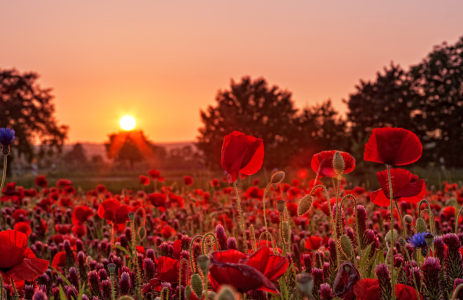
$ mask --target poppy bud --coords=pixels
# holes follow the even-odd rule
[[[404,219],[405,223],[410,224],[413,222],[413,218],[409,215],[408,214],[404,216]]]
[[[187,299],[188,300],[190,300],[190,298],[192,291],[191,286],[188,285],[185,289],[185,295]]]
[[[197,258],[197,263],[202,272],[204,276],[207,276],[209,269],[209,261],[210,261],[208,256],[206,255],[202,255]]]
[[[388,243],[393,244],[391,241],[392,241],[392,234],[391,230],[389,230],[385,237],[385,239]],[[394,242],[398,240],[399,236],[397,231],[394,228],[393,233]]]
[[[281,171],[280,171],[276,172],[276,173],[272,175],[271,182],[274,184],[278,184],[282,182],[284,180],[285,176],[285,172]]]
[[[313,200],[312,196],[310,194],[306,194],[300,201],[298,207],[298,215],[301,216],[308,212],[311,209]]]
[[[132,222],[135,218],[135,213],[132,211],[128,213],[128,217]]]
[[[432,247],[431,246],[434,240],[434,236],[430,233],[429,232],[423,237],[425,237],[426,243],[428,247]]]
[[[113,263],[109,263],[107,267],[108,267],[109,272],[112,274],[114,274],[114,273],[116,269],[116,265]]]
[[[418,233],[427,232],[427,227],[425,222],[423,218],[422,219],[421,217],[416,220],[416,232]]]
[[[314,285],[313,279],[312,275],[305,273],[301,274],[299,274],[297,278],[297,281],[299,289],[303,294],[309,297],[311,296]]]
[[[281,200],[278,200],[276,201],[277,205],[277,210],[281,213],[279,214],[283,213],[283,212],[285,208],[285,201],[280,199]]]
[[[193,290],[197,297],[201,299],[202,298],[203,290],[203,284],[201,279],[199,275],[197,274],[193,274],[191,277],[190,283]]]
[[[354,253],[353,246],[351,241],[346,235],[342,235],[340,239],[341,248],[345,255],[349,258],[351,258],[352,257]]]
[[[232,288],[226,285],[222,285],[220,289],[216,298],[218,300],[236,300],[235,293]]]
[[[138,231],[139,240],[141,241],[145,238],[146,234],[146,230],[144,226],[141,226]]]
[[[345,166],[344,160],[339,151],[336,151],[334,155],[333,156],[333,167],[337,174],[337,175],[341,175],[343,173]]]

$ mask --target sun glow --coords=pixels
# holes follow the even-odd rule
[[[121,128],[128,131],[128,130],[132,130],[135,126],[136,122],[134,118],[132,116],[128,116],[128,115],[121,118],[120,123]]]

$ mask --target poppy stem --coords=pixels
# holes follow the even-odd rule
[[[4,288],[3,283],[3,279],[1,275],[0,276],[0,299],[3,300],[3,286]]]
[[[3,172],[2,181],[0,187],[0,194],[1,194],[3,189],[6,177],[7,165],[7,157],[8,156],[4,155]]]
[[[265,230],[268,232],[268,228],[267,224],[266,215],[265,204],[266,196],[270,187],[272,183],[269,183],[266,188],[264,192],[263,199],[263,214]]]
[[[394,201],[396,206],[396,208],[399,214],[401,220],[402,228],[403,226],[402,233],[404,239],[406,238],[405,235],[405,230],[406,230],[405,226],[406,226],[403,219],[402,215],[398,206],[397,201]]]
[[[388,180],[389,186],[390,208],[390,219],[391,241],[391,278],[392,296],[392,300],[395,300],[395,291],[394,287],[395,283],[394,276],[394,257],[393,253],[394,243],[394,225],[393,204],[393,194],[392,185],[391,174],[390,170],[391,166],[387,165]]]
[[[20,299],[15,285],[14,282],[14,281],[11,277],[11,283],[15,293],[15,298],[18,300]]]
[[[243,236],[243,242],[246,255],[248,252],[247,242],[246,235],[245,231],[243,218],[242,213],[240,202],[240,198],[238,193],[237,184],[237,180],[236,182],[235,180],[234,185],[235,194],[237,198],[238,209],[240,220],[240,225]]]

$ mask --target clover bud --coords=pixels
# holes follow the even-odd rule
[[[305,273],[301,274],[300,273],[297,277],[297,281],[299,289],[303,294],[309,297],[311,296],[314,284],[312,275]]]
[[[300,200],[298,208],[298,215],[301,216],[308,212],[311,208],[312,207],[313,199],[311,195],[309,194],[307,194]]]
[[[333,157],[333,167],[337,174],[337,175],[341,175],[343,173],[345,166],[344,160],[342,156],[339,151],[336,151]]]
[[[285,208],[285,201],[281,199],[276,201],[277,206],[277,210],[281,213],[279,214],[283,213],[283,212]]]
[[[408,214],[404,216],[404,220],[406,224],[411,224],[413,222],[413,218],[409,215]]]
[[[273,184],[278,184],[282,182],[284,180],[285,176],[285,172],[281,171],[280,171],[276,172],[276,173],[272,175],[271,182]]]
[[[425,222],[423,218],[422,219],[421,217],[416,220],[416,232],[419,233],[427,232],[427,227]]]
[[[204,276],[207,276],[209,269],[209,263],[210,261],[208,256],[206,255],[201,255],[197,258],[197,262],[198,266],[201,270]]]

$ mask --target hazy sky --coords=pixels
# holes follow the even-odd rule
[[[218,89],[228,88],[231,78],[238,80],[244,75],[263,76],[268,81],[292,92],[298,108],[331,98],[339,110],[345,111],[345,105],[340,101],[353,91],[360,78],[373,79],[376,72],[392,61],[406,67],[419,62],[435,45],[445,41],[453,44],[463,33],[463,0],[399,0],[377,1],[369,0],[329,1],[293,0],[289,1],[259,0],[195,0],[97,1],[69,0],[11,1],[3,0],[0,4],[0,68],[16,68],[22,71],[35,71],[41,75],[39,82],[42,87],[53,87],[58,121],[70,126],[70,141],[104,142],[109,134],[119,130],[119,119],[128,113],[136,118],[138,126],[155,142],[195,140],[200,123],[199,110],[213,103]]]

